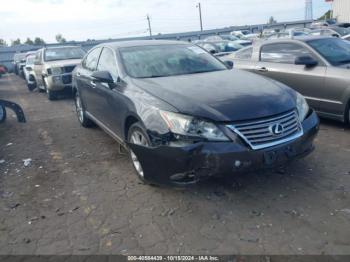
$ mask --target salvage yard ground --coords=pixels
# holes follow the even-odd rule
[[[165,188],[142,185],[134,174],[127,156],[119,153],[118,144],[98,128],[85,129],[80,126],[76,118],[72,99],[66,99],[50,102],[43,93],[28,91],[23,80],[13,74],[0,79],[0,97],[19,103],[24,109],[28,122],[24,124],[17,123],[9,110],[7,122],[0,125],[0,254],[206,254],[350,254],[350,129],[339,123],[323,120],[314,153],[302,160],[297,161],[285,169],[252,173],[223,179],[214,179],[186,189]]]

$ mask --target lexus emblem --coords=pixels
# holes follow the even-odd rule
[[[279,135],[283,133],[284,132],[284,128],[281,124],[277,123],[278,124],[274,124],[269,127],[269,131],[274,135]]]

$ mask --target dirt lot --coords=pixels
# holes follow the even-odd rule
[[[0,165],[0,254],[193,254],[350,254],[350,131],[344,125],[328,121],[322,121],[321,130],[317,140],[315,153],[305,159],[297,161],[284,170],[253,173],[208,181],[184,190],[146,186],[139,183],[126,156],[118,152],[118,144],[98,128],[85,129],[80,126],[75,116],[73,102],[69,99],[49,102],[45,94],[28,91],[23,80],[15,76],[7,76],[0,80],[0,97],[12,100],[22,105],[28,120],[26,124],[17,123],[10,112],[8,121],[0,126],[0,160],[5,160]],[[22,160],[32,158],[30,166],[25,167]]]

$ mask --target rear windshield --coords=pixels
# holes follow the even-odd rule
[[[44,59],[44,61],[67,60],[70,59],[82,59],[85,54],[85,51],[82,49],[78,47],[68,47],[66,48],[52,48],[45,50]]]

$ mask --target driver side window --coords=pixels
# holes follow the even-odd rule
[[[110,73],[114,80],[117,80],[118,76],[118,69],[116,63],[116,58],[112,50],[108,48],[104,47],[102,52],[98,63],[97,70],[100,71],[107,71]]]
[[[85,68],[91,71],[95,71],[97,66],[98,60],[101,52],[101,48],[100,47],[91,51],[85,58],[82,64],[84,68]]]
[[[276,44],[269,44],[262,47],[261,50],[260,61],[263,62],[269,62],[278,63],[293,64],[295,63],[295,59],[300,56],[310,56],[314,58],[315,58],[313,54],[306,48],[300,45],[292,43],[278,43]]]

